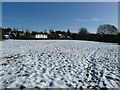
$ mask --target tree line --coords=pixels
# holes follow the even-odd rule
[[[46,30],[38,32],[39,31],[23,31],[23,30],[21,31],[17,29],[5,28],[1,28],[0,32],[3,33],[0,36],[1,37],[3,38],[1,39],[6,39],[5,35],[9,35],[8,37],[11,39],[32,39],[32,40],[36,39],[35,36],[37,34],[44,34],[48,35],[48,38],[46,39],[63,39],[78,40],[83,40],[94,41],[105,42],[116,43],[120,44],[119,42],[120,40],[120,33],[119,31],[115,26],[107,24],[102,24],[104,25],[99,25],[97,29],[97,32],[96,33],[92,33],[88,32],[89,31],[85,28],[84,27],[80,28],[78,32],[74,33],[71,32],[70,29],[69,29],[65,31],[63,31],[59,30],[55,31],[52,29],[50,29],[48,33]]]

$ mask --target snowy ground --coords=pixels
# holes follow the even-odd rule
[[[38,40],[34,41],[30,40],[26,41],[9,40],[7,41],[1,41],[3,47],[2,48],[2,56],[0,60],[0,88],[18,88],[22,85],[23,85],[28,88],[40,87],[41,88],[79,88],[82,86],[83,88],[102,87],[112,88],[116,88],[120,87],[120,76],[118,72],[119,65],[118,62],[118,45],[107,43],[91,42],[87,41],[67,40],[52,40]]]

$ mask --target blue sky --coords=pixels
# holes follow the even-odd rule
[[[111,24],[116,26],[117,28],[118,26],[118,3],[116,2],[35,2],[37,3],[33,2],[3,2],[2,5],[2,26],[5,27],[9,27],[13,28],[14,27],[20,29],[22,28],[30,30],[43,31],[44,31],[45,28],[48,32],[49,29],[58,30],[65,30],[70,29],[71,32],[78,32],[79,30],[79,28],[83,27],[87,28],[89,32],[96,32],[98,25],[103,24]]]

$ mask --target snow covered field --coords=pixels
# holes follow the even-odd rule
[[[66,40],[38,40],[34,41],[30,40],[25,41],[25,40],[20,41],[16,40],[9,40],[5,41],[0,41],[1,44],[2,42],[2,56],[0,60],[0,88],[20,88],[21,84],[28,88],[40,87],[41,88],[79,88],[81,87],[86,88],[99,87],[116,88],[120,87],[120,76],[118,72],[119,65],[118,62],[118,45],[116,44],[107,43],[93,42],[88,41]]]

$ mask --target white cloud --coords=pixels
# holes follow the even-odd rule
[[[100,18],[92,18],[91,21],[100,21]]]
[[[85,22],[92,21],[92,22],[96,21],[100,21],[100,18],[93,18],[89,19],[74,19],[74,21],[81,22]]]

